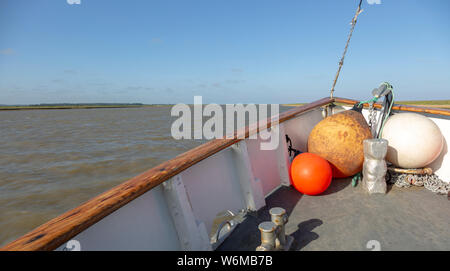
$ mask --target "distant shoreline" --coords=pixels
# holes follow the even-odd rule
[[[450,100],[433,100],[425,101],[421,100],[423,101],[395,101],[395,104],[413,105],[416,106],[429,107],[446,109],[450,109]],[[284,106],[290,106],[292,107],[304,105],[306,103],[295,103],[293,104],[281,104]]]
[[[430,100],[426,101],[401,101],[396,103],[402,104],[419,106],[430,107],[448,109],[450,109],[450,100]]]
[[[9,110],[37,110],[78,109],[94,109],[117,108],[131,108],[154,107],[161,107],[172,106],[172,104],[110,104],[112,105],[104,104],[76,104],[72,105],[68,104],[63,104],[61,105],[0,105],[0,111]],[[413,105],[417,106],[432,107],[437,108],[450,109],[450,100],[432,100],[428,101],[399,101],[394,103],[398,104]],[[282,106],[290,107],[294,107],[304,105],[308,103],[293,103],[291,104],[279,104]]]
[[[122,105],[118,104],[119,105],[54,105],[48,106],[42,105],[38,105],[10,106],[0,106],[0,110],[45,110],[68,109],[95,109],[116,108],[133,108],[152,107],[156,107],[171,106],[168,104],[140,105],[125,105],[127,104]]]

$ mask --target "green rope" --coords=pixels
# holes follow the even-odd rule
[[[352,179],[352,187],[356,187],[358,182],[361,181],[362,172],[358,172],[360,173],[355,174]]]
[[[372,103],[372,102],[374,103],[378,101],[379,97],[373,97],[372,99],[365,101],[363,101],[359,102],[358,106],[362,105],[366,103]]]

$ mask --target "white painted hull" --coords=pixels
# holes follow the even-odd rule
[[[260,139],[246,139],[213,155],[190,167],[164,183],[145,193],[107,216],[71,239],[78,241],[81,250],[214,250],[224,238],[219,238],[219,242],[211,242],[213,227],[218,214],[228,210],[234,213],[247,209],[257,210],[264,206],[266,197],[281,186],[289,186],[289,159],[284,135],[288,134],[293,143],[293,147],[302,151],[307,151],[307,138],[312,129],[323,117],[322,110],[318,108],[299,115],[280,124],[280,143],[277,150],[265,151],[259,149]],[[446,143],[442,154],[432,165],[434,172],[445,181],[450,181],[450,157]],[[434,115],[429,116],[439,126],[446,142],[450,141],[450,117]],[[62,250],[69,245],[64,244],[56,250]],[[365,109],[363,113],[366,118],[369,113]],[[226,230],[218,237],[225,237]]]

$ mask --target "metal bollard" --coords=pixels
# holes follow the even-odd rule
[[[270,221],[266,222],[264,222],[260,223],[258,227],[261,233],[261,245],[256,248],[256,251],[271,251],[275,249],[276,245],[276,235],[277,225],[274,223]]]
[[[270,209],[269,212],[271,216],[271,221],[276,225],[279,227],[279,231],[278,235],[276,239],[276,244],[275,248],[278,250],[283,250],[286,244],[285,228],[285,224],[288,222],[288,218],[284,209],[279,207],[275,207]]]
[[[285,232],[285,224],[289,221],[285,210],[279,207],[270,208],[269,212],[271,216],[271,222],[264,222],[259,225],[259,229],[261,232],[261,245],[256,248],[257,251],[286,250],[288,250],[294,239],[290,236],[286,237]]]

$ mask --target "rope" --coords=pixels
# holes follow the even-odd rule
[[[351,23],[352,25],[347,41],[341,60],[340,60],[338,69],[330,92],[330,98],[333,99],[333,95],[335,87],[336,84],[340,73],[340,71],[343,65],[345,56],[347,51],[352,34],[356,24],[358,15],[362,12],[361,6],[362,2],[362,0],[360,0],[360,2],[357,9],[354,17],[353,18]]]
[[[291,159],[295,158],[298,155],[302,153],[301,151],[293,148],[292,146],[292,142],[288,135],[286,133],[285,138],[286,136],[286,140],[288,147],[289,156],[290,158],[293,154],[293,158]]]
[[[371,103],[376,103],[378,101],[379,97],[373,97],[372,99],[365,101],[363,101],[359,102],[358,107],[366,103],[370,104]]]
[[[362,176],[362,172],[359,172],[353,176],[352,181],[352,187],[356,187],[359,181],[360,183]]]

